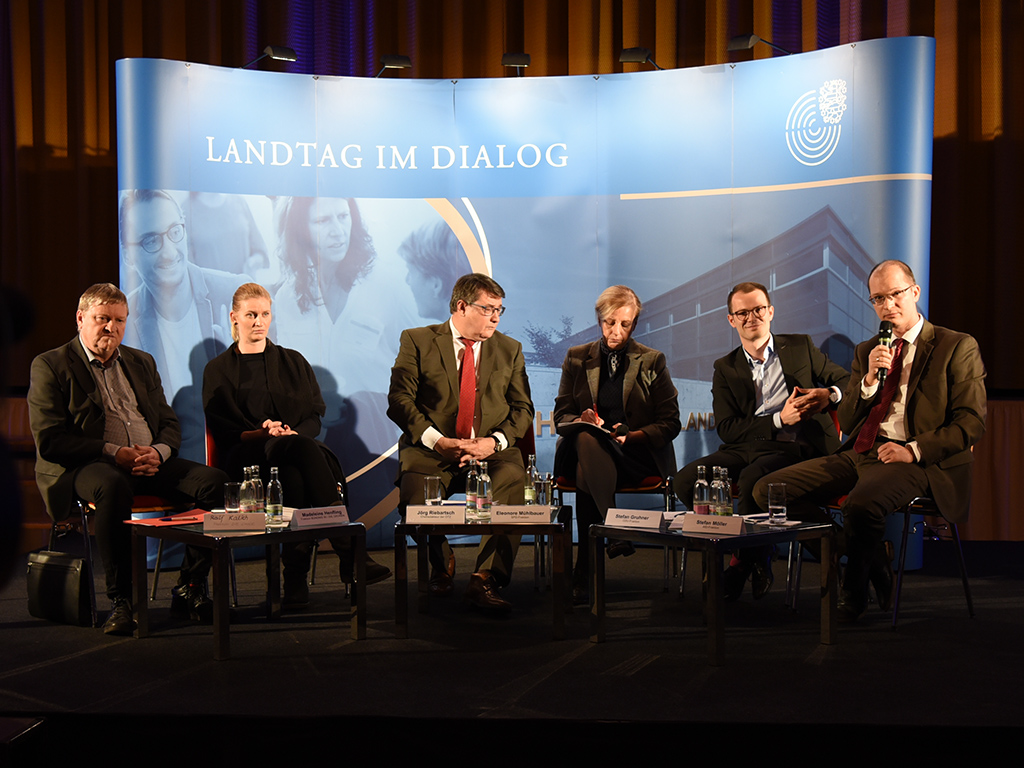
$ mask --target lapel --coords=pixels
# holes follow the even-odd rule
[[[790,371],[796,367],[789,346],[784,338],[777,335],[773,335],[775,353],[777,354],[783,371],[785,383],[787,387],[787,391],[792,392],[796,384],[791,378]]]
[[[589,357],[584,362],[587,380],[590,391],[590,402],[596,404],[598,396],[599,384],[601,369],[601,361],[600,342],[595,342],[591,345]]]
[[[66,352],[67,362],[70,374],[74,378],[78,385],[95,407],[103,411],[102,399],[98,391],[95,380],[89,368],[88,359],[78,336],[68,346]]]
[[[458,399],[459,391],[459,377],[458,364],[454,350],[454,342],[450,321],[435,327],[436,334],[433,342],[439,358],[447,376],[452,393]]]
[[[623,389],[623,409],[626,410],[626,404],[628,403],[629,397],[638,377],[640,367],[641,353],[636,343],[631,338],[627,343],[627,349],[625,350],[626,370],[624,374]]]
[[[916,389],[934,347],[934,326],[926,319],[917,341],[915,354],[908,383],[907,398],[908,403]]]
[[[495,368],[496,360],[495,334],[484,343],[481,343],[479,369],[477,372],[477,385],[478,393],[483,393],[485,390],[485,384]]]
[[[264,358],[267,371],[268,382],[280,382],[280,356],[276,346],[267,338]],[[281,405],[275,400],[273,388],[268,387],[268,394],[269,394],[276,413],[282,413]],[[233,356],[236,362],[236,366],[240,366],[240,360],[237,353]],[[236,380],[238,380],[238,376],[236,372]]]
[[[756,394],[749,364],[742,346],[736,349],[731,357],[730,363],[732,368],[731,375],[732,381],[730,385],[736,393],[738,401],[742,395],[741,407],[743,411],[753,413],[753,406],[756,401]]]

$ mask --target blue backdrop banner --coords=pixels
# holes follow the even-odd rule
[[[183,456],[205,459],[201,377],[208,361],[230,344],[231,294],[244,281],[264,284],[274,298],[271,339],[301,352],[313,365],[328,408],[322,434],[352,479],[351,508],[373,526],[394,510],[397,429],[385,416],[387,389],[401,329],[445,320],[453,280],[470,270],[491,273],[507,293],[500,330],[523,342],[535,408],[538,467],[551,470],[555,442],[551,414],[567,347],[599,338],[593,301],[610,284],[629,284],[645,303],[634,337],[665,352],[677,387],[684,429],[674,445],[679,466],[717,448],[709,383],[713,362],[739,344],[725,317],[729,287],[747,279],[768,285],[776,309],[773,331],[804,333],[847,368],[855,345],[878,328],[865,286],[867,271],[882,258],[901,258],[914,268],[927,300],[935,45],[929,38],[894,38],[772,59],[681,70],[595,76],[424,81],[326,77],[261,72],[151,59],[117,62],[121,283],[130,297],[129,343],[155,354],[167,394],[184,426]],[[390,541],[389,526],[376,526],[378,541]]]

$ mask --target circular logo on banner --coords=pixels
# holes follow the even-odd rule
[[[841,135],[841,121],[846,108],[847,82],[841,79],[827,80],[818,91],[808,91],[797,99],[789,113],[786,126],[786,139],[790,152],[797,161],[808,166],[816,166],[825,162],[833,153],[838,145]]]

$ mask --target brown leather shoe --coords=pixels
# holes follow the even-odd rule
[[[428,587],[429,594],[436,596],[448,596],[453,592],[454,586],[453,580],[455,573],[455,558],[454,553],[450,553],[447,571],[442,571],[435,568],[431,575]]]
[[[497,585],[488,570],[470,575],[470,581],[465,596],[466,601],[478,608],[493,613],[508,613],[513,606],[499,594]]]

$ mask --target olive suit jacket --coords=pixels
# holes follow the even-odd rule
[[[905,417],[908,441],[916,441],[929,484],[929,493],[945,517],[956,523],[968,518],[973,456],[971,448],[984,434],[987,402],[984,381],[986,374],[977,343],[972,336],[934,325],[925,320],[917,342],[907,388]],[[840,426],[849,437],[843,448],[851,448],[873,405],[881,396],[882,386],[878,387],[873,399],[863,399],[860,395],[861,380],[868,368],[868,354],[879,344],[877,337],[857,345],[850,384],[839,408]]]
[[[103,460],[105,421],[104,405],[79,337],[66,344],[37,356],[32,363],[28,400],[30,423],[37,448],[36,481],[50,516],[57,522],[69,517],[73,500],[74,471],[88,463]],[[133,390],[140,410],[152,432],[152,444],[166,444],[175,456],[180,445],[181,433],[178,420],[166,400],[153,357],[143,351],[120,345],[120,363]]]
[[[405,330],[401,335],[399,352],[392,370],[387,415],[403,431],[400,440],[400,473],[409,472],[432,474],[446,464],[436,451],[426,449],[419,440],[431,425],[446,437],[455,437],[459,402],[459,371],[450,323],[441,324]],[[475,424],[477,437],[482,437],[501,432],[509,442],[509,448],[501,452],[502,459],[522,463],[521,455],[511,447],[532,427],[534,412],[521,344],[496,331],[480,348]]]

